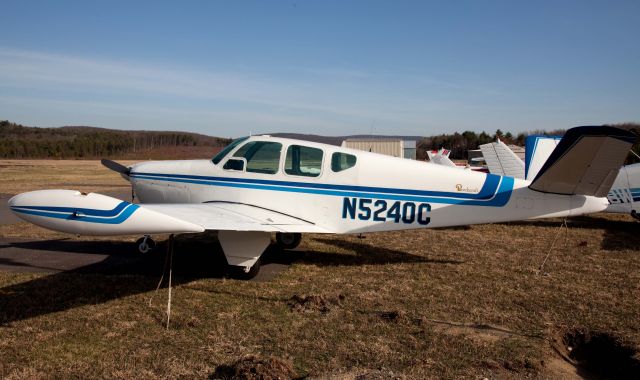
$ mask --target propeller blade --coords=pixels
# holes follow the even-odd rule
[[[130,168],[127,167],[114,161],[106,159],[101,159],[101,164],[110,169],[121,174],[129,176],[130,172]]]

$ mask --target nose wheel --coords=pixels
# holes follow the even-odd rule
[[[299,246],[301,242],[302,237],[300,233],[276,233],[276,242],[279,247],[283,249],[293,249]]]
[[[148,235],[145,235],[136,241],[136,244],[139,252],[143,254],[147,253],[155,249],[156,248],[156,244],[154,240]]]

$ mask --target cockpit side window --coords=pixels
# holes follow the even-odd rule
[[[262,141],[251,141],[244,145],[233,154],[233,157],[242,157],[246,159],[247,163],[246,172],[250,172],[268,174],[273,174],[277,173],[279,167],[282,144],[274,142]]]
[[[318,177],[321,173],[323,156],[323,152],[321,149],[297,145],[292,145],[288,147],[285,162],[285,174],[310,177]]]
[[[212,162],[216,165],[231,151],[237,146],[248,138],[249,137],[243,137],[232,141],[231,143],[218,153],[212,158]]]
[[[357,159],[358,158],[354,155],[338,152],[332,153],[331,167],[333,172],[338,172],[343,171],[355,166]]]

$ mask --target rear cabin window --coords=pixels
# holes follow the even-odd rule
[[[344,153],[336,152],[332,154],[331,167],[333,172],[338,172],[343,171],[355,166],[357,159],[358,158],[354,155]]]
[[[291,175],[311,177],[317,177],[320,175],[321,171],[323,155],[323,151],[320,149],[297,145],[291,145],[287,150],[285,161],[285,173]]]
[[[250,172],[268,174],[273,174],[277,173],[279,166],[282,144],[274,142],[257,141],[253,141],[244,145],[233,154],[233,157],[242,157],[246,159],[247,163],[246,168],[246,172]]]

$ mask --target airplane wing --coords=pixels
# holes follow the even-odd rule
[[[505,144],[499,140],[495,142],[486,144],[479,145],[490,173],[500,175],[524,179],[525,166],[523,161]]]
[[[12,211],[22,219],[37,225],[54,230],[83,235],[117,235],[173,233],[194,233],[212,230],[278,232],[306,232],[325,233],[330,232],[308,221],[267,209],[245,204],[231,203],[167,204],[134,204],[104,195],[93,193],[87,194],[71,190],[43,190],[24,193],[15,196],[8,202]],[[64,206],[51,206],[55,204]]]
[[[207,230],[261,231],[268,232],[325,233],[329,232],[311,222],[275,211],[247,204],[223,202],[211,202],[196,204],[157,204],[141,205],[141,207],[198,225]]]
[[[601,127],[577,127],[569,130],[555,148],[528,188],[543,192],[569,195],[573,194],[603,197],[607,195],[637,136],[633,132],[613,127],[603,126]]]

